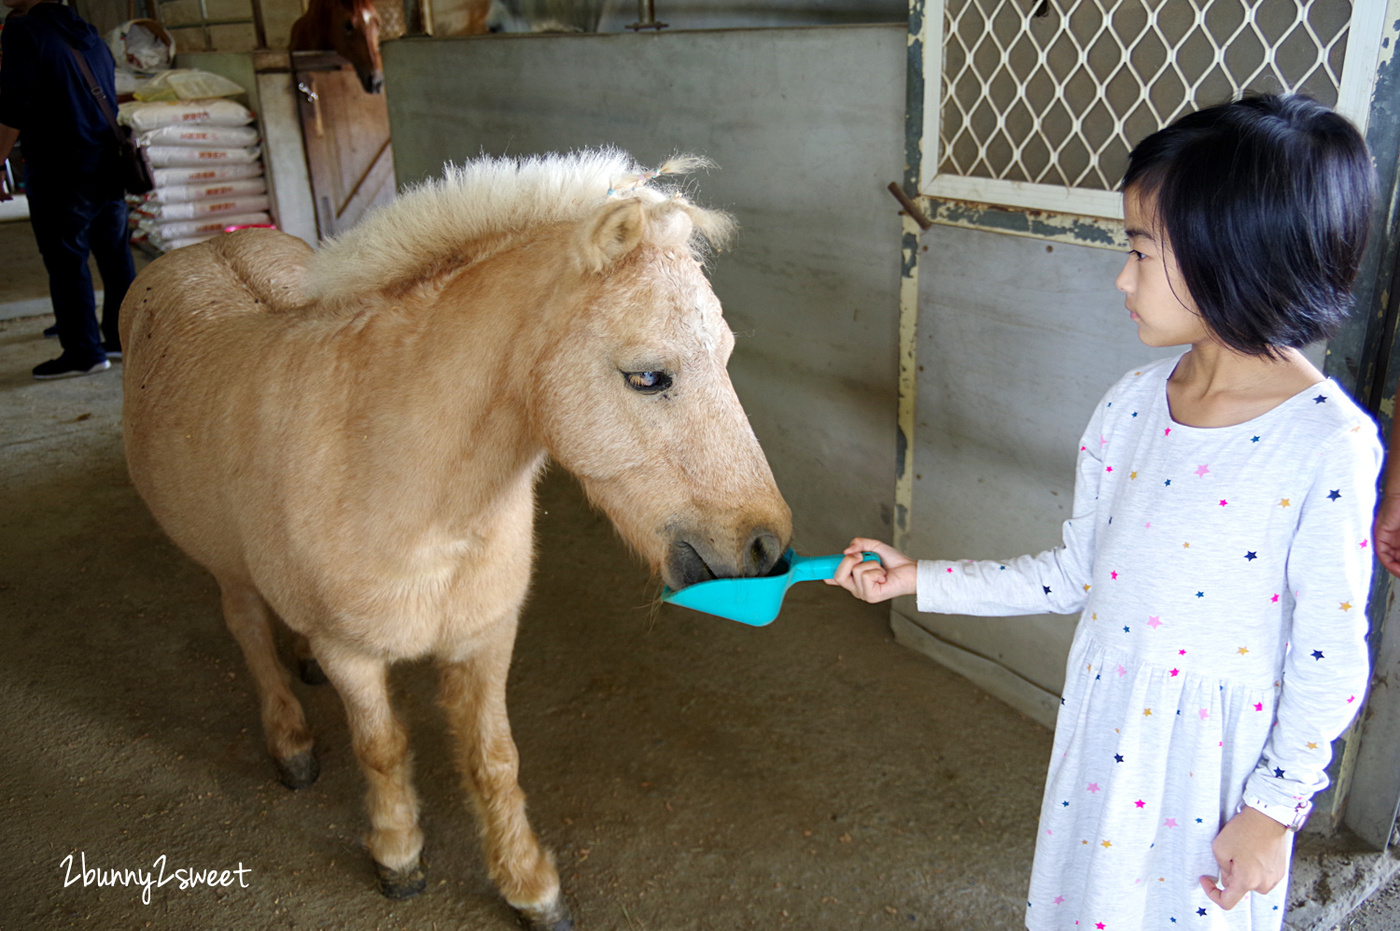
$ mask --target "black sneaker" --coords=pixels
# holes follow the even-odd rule
[[[58,327],[56,324],[43,329],[43,337],[47,339],[56,338],[59,336]]]
[[[105,359],[99,362],[78,362],[72,359],[65,354],[56,359],[37,365],[32,371],[33,377],[37,380],[49,380],[90,375],[109,369],[111,364]]]
[[[104,343],[104,350],[106,355],[109,360],[118,361],[122,359],[122,350],[119,344],[110,343]]]

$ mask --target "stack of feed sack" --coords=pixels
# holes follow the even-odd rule
[[[206,240],[230,228],[272,225],[269,199],[253,112],[237,102],[222,98],[216,99],[122,104],[121,119],[132,126],[154,169],[156,188],[145,196],[130,196],[134,241],[144,240],[164,252]]]

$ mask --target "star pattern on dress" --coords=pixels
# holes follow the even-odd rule
[[[1065,711],[1092,712],[1086,723],[1101,730],[1101,737],[1078,750],[1066,748],[1064,764],[1057,761],[1051,771],[1071,786],[1076,780],[1092,798],[1089,805],[1071,805],[1068,798],[1061,800],[1059,813],[1050,804],[1040,840],[1051,850],[1068,854],[1076,833],[1084,846],[1098,846],[1106,852],[1103,860],[1119,860],[1124,854],[1134,857],[1171,858],[1178,843],[1194,848],[1207,845],[1218,827],[1214,805],[1202,806],[1203,819],[1182,811],[1181,819],[1156,813],[1173,806],[1168,795],[1158,793],[1162,773],[1138,772],[1138,767],[1153,767],[1154,747],[1170,735],[1192,733],[1192,744],[1200,746],[1200,756],[1190,755],[1184,768],[1194,769],[1189,784],[1214,791],[1222,757],[1229,766],[1240,749],[1231,735],[1237,721],[1241,730],[1263,735],[1270,726],[1284,728],[1284,710],[1276,707],[1280,690],[1277,681],[1270,701],[1261,700],[1270,693],[1260,690],[1248,698],[1222,685],[1247,673],[1278,679],[1285,656],[1290,654],[1286,631],[1295,600],[1299,610],[1336,598],[1318,582],[1315,590],[1296,592],[1288,605],[1282,605],[1282,592],[1266,593],[1271,580],[1287,586],[1285,559],[1289,540],[1299,526],[1310,527],[1334,523],[1336,544],[1348,534],[1338,520],[1346,510],[1347,521],[1362,495],[1348,496],[1346,506],[1339,503],[1326,514],[1316,514],[1318,485],[1334,481],[1353,482],[1350,473],[1328,472],[1329,458],[1315,475],[1308,476],[1300,464],[1313,461],[1308,457],[1320,426],[1331,430],[1337,416],[1354,410],[1349,399],[1343,395],[1328,411],[1289,407],[1268,422],[1251,425],[1286,428],[1270,440],[1279,445],[1279,456],[1264,463],[1252,455],[1252,447],[1262,442],[1263,436],[1241,432],[1249,427],[1225,431],[1200,431],[1188,428],[1183,435],[1160,407],[1149,410],[1143,424],[1128,426],[1102,413],[1100,446],[1103,451],[1092,464],[1100,465],[1098,476],[1128,474],[1131,483],[1110,488],[1110,483],[1102,482],[1096,519],[1100,528],[1111,524],[1095,543],[1098,572],[1107,564],[1112,586],[1081,582],[1082,594],[1094,596],[1091,605],[1092,629],[1101,633],[1101,648],[1107,644],[1107,626],[1121,627],[1123,649],[1098,653],[1087,672],[1073,673],[1083,691],[1069,690],[1079,708]],[[1115,905],[1105,904],[1109,914],[1087,915],[1078,893],[1080,881],[1088,883],[1101,876],[1097,867],[1087,879],[1059,869],[1045,876],[1053,885],[1038,886],[1033,911],[1044,915],[1044,903],[1053,899],[1039,894],[1039,889],[1055,890],[1054,905],[1071,903],[1065,892],[1076,893],[1069,909],[1061,910],[1066,924],[1103,931],[1125,931]],[[1118,882],[1134,877],[1136,890],[1153,889],[1167,894],[1156,914],[1174,924],[1194,913],[1207,920],[1200,928],[1211,927],[1218,919],[1215,906],[1205,906],[1184,887],[1176,894],[1150,885],[1152,872],[1162,872],[1165,881],[1168,860],[1163,858],[1160,865],[1145,859],[1140,864],[1105,867]],[[1113,685],[1127,686],[1126,672],[1139,673],[1156,668],[1138,684],[1161,675],[1161,660],[1174,654],[1183,662],[1188,652],[1192,657],[1191,668],[1169,667],[1169,677],[1184,680],[1170,683],[1161,695],[1149,692],[1136,698],[1116,691]],[[1291,765],[1294,779],[1306,784],[1312,773],[1310,766],[1325,755],[1328,744],[1315,741],[1306,746],[1308,765],[1288,757],[1273,759],[1274,766],[1263,765],[1261,775],[1274,775],[1280,788],[1293,789],[1283,763]],[[1310,654],[1315,659],[1313,675],[1321,679],[1335,668],[1354,661],[1328,638],[1329,647],[1308,651],[1303,643],[1290,652],[1295,663]],[[1130,450],[1140,437],[1150,437],[1154,429],[1162,429],[1164,438],[1179,432],[1175,447],[1157,447],[1155,460],[1166,464],[1160,469],[1147,456],[1113,454],[1114,464],[1108,465],[1107,445]],[[1163,470],[1212,479],[1211,485],[1179,485],[1169,499],[1151,492],[1152,483],[1145,480],[1149,471],[1160,475]],[[1254,646],[1236,644],[1236,650],[1228,649],[1228,626],[1217,627],[1213,637],[1201,626],[1225,621],[1234,614],[1250,617],[1250,625],[1238,628]],[[1130,807],[1146,816],[1147,808],[1163,820],[1135,825],[1133,831],[1159,832],[1155,838],[1124,835],[1118,822],[1128,820]],[[1352,547],[1334,546],[1336,563],[1352,563],[1370,555],[1370,543],[1352,536]],[[1135,762],[1128,767],[1125,753],[1112,753],[1116,765],[1108,772],[1103,771],[1102,752],[1110,742],[1127,747]],[[1344,698],[1339,685],[1319,700],[1317,714],[1343,714],[1330,703]],[[1234,571],[1228,570],[1230,550],[1249,564],[1247,578],[1259,580],[1247,589],[1236,562]],[[1291,509],[1293,494],[1305,496],[1292,519],[1268,520],[1275,509]],[[1192,581],[1209,583],[1214,589],[1211,606],[1204,603],[1205,589],[1195,590],[1196,603],[1186,605],[1193,593],[1189,586]],[[1196,540],[1172,544],[1174,521],[1191,530]],[[1138,627],[1148,625],[1153,645],[1131,636],[1134,617]],[[1161,399],[1159,378],[1150,386],[1140,378],[1133,391],[1152,389],[1154,399]],[[1330,502],[1339,502],[1345,494],[1338,489],[1320,489]],[[1330,382],[1314,399],[1316,406],[1331,402],[1325,391],[1337,386]],[[1170,556],[1179,547],[1190,552],[1188,562],[1179,563]],[[1211,521],[1209,507],[1231,511],[1230,516]],[[1342,614],[1363,603],[1337,600]],[[1111,782],[1116,794],[1105,796],[1105,806],[1097,805],[1097,795],[1108,791]],[[1343,442],[1359,444],[1368,438],[1342,434]],[[1154,576],[1168,581],[1159,589],[1142,587],[1153,584]],[[1175,477],[1161,479],[1164,490],[1174,487]],[[1190,721],[1190,706],[1196,705],[1199,722]],[[1042,590],[1047,597],[1054,593],[1042,576]],[[1208,747],[1211,736],[1217,737],[1219,750]],[[1101,781],[1090,782],[1081,777],[1096,773]],[[1114,429],[1117,438],[1105,442],[1108,429]],[[1104,623],[1096,622],[1099,607],[1104,609]],[[1090,654],[1074,665],[1084,670]],[[1147,404],[1145,393],[1129,398]],[[1137,706],[1142,723],[1132,716],[1132,708]],[[1026,586],[1032,593],[1036,583],[1031,578]],[[1108,840],[1107,834],[1119,834],[1119,841]],[[1130,530],[1135,520],[1142,534]],[[1323,649],[1333,649],[1333,657],[1326,657]],[[1145,697],[1154,702],[1150,707],[1141,703]],[[1251,754],[1250,764],[1258,760],[1257,751]],[[1182,641],[1198,644],[1187,650]],[[1157,615],[1145,615],[1146,609],[1159,611]],[[1127,407],[1133,417],[1142,411]],[[1212,691],[1212,684],[1222,690],[1218,696]],[[1096,483],[1090,470],[1087,483]],[[1158,848],[1149,854],[1144,848],[1149,846]],[[1084,443],[1093,443],[1091,431]],[[1281,737],[1292,729],[1276,731]],[[1161,635],[1162,626],[1173,629]],[[1170,626],[1161,622],[1170,615]],[[1244,603],[1260,598],[1253,606]],[[1290,496],[1280,495],[1286,487]],[[1234,653],[1236,662],[1226,660]],[[1109,671],[1107,680],[1100,674]]]

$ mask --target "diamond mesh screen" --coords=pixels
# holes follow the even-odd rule
[[[1302,91],[1333,107],[1337,103],[1353,3],[1333,0],[944,0],[938,173],[948,175],[1102,191],[1115,189],[1132,144],[1187,111],[1223,101],[1242,91]]]

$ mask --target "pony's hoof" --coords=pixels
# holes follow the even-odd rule
[[[520,924],[532,931],[573,931],[574,926],[569,908],[561,894],[554,904],[542,910],[526,909],[517,909],[517,914]]]
[[[299,676],[303,683],[313,686],[324,685],[329,681],[317,660],[313,658],[305,658],[298,661]]]
[[[313,750],[308,750],[289,758],[276,760],[280,780],[284,786],[292,790],[298,790],[311,786],[319,777],[319,763]]]
[[[417,896],[426,889],[426,876],[421,862],[408,870],[400,871],[391,869],[375,861],[375,868],[381,893],[389,899],[402,900]]]

